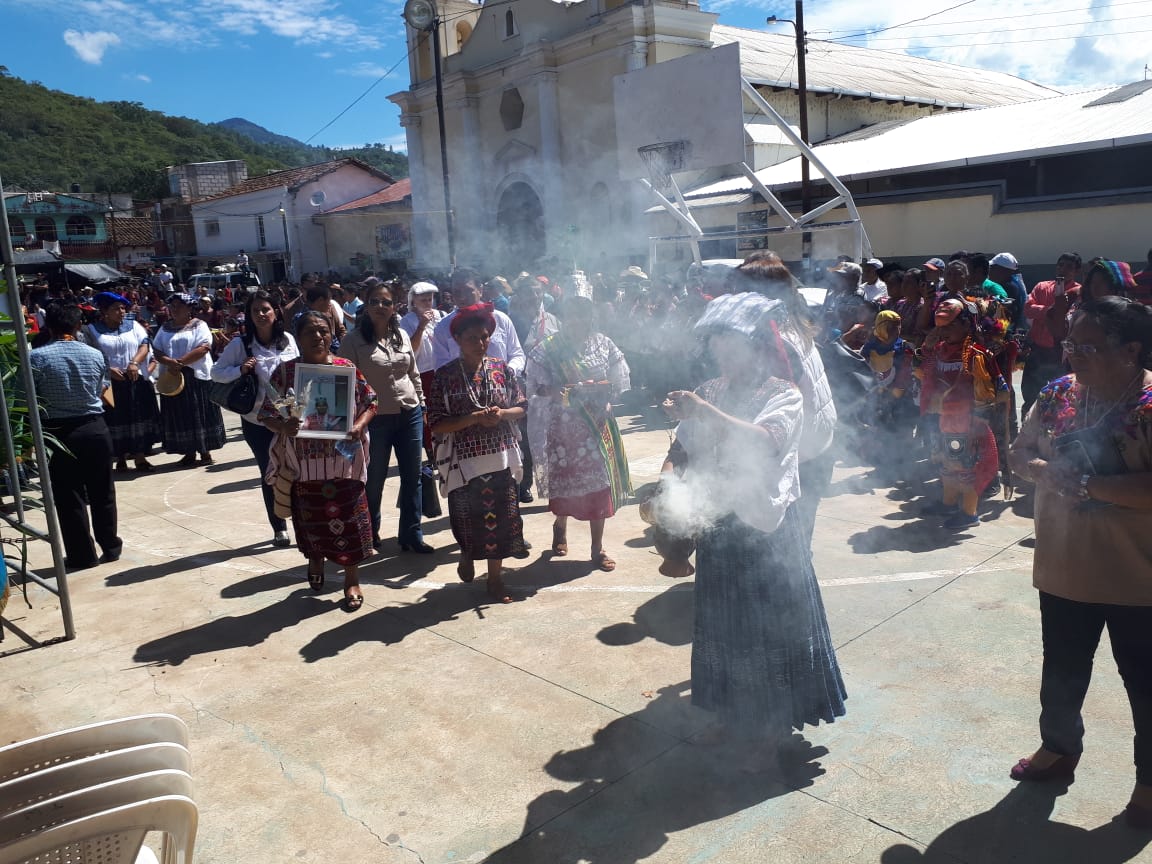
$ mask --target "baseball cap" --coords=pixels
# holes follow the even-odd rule
[[[1012,271],[1018,270],[1018,262],[1015,256],[1007,252],[1002,252],[995,255],[989,262],[989,266],[999,266]]]
[[[923,267],[932,270],[941,271],[945,269],[946,265],[942,259],[938,257],[933,257],[923,263]]]
[[[433,293],[438,293],[439,289],[435,284],[425,281],[421,281],[413,284],[409,290],[411,296]]]
[[[882,260],[873,257],[863,261],[863,266],[871,266],[877,269],[881,269],[884,265]]]
[[[847,274],[852,275],[859,279],[862,273],[861,266],[853,262],[841,262],[830,269],[830,272],[841,274]]]

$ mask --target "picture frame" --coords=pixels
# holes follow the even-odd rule
[[[354,366],[297,363],[295,370],[294,391],[301,410],[301,425],[297,437],[336,440],[345,439],[354,424],[356,405],[355,400],[356,370]]]

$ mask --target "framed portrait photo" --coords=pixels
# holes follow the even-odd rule
[[[297,400],[302,407],[301,423],[298,438],[345,439],[355,420],[355,397],[356,367],[297,363],[295,370],[295,380],[293,385]]]

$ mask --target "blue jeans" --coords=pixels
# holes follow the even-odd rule
[[[287,530],[286,520],[275,515],[274,508],[274,492],[272,486],[264,482],[265,477],[270,460],[270,447],[275,434],[264,425],[242,420],[242,433],[257,462],[260,474],[261,488],[267,517],[274,532]]]
[[[366,490],[374,538],[379,538],[381,522],[381,501],[392,450],[396,452],[400,482],[400,509],[397,537],[399,543],[409,545],[423,542],[421,527],[422,507],[421,472],[423,427],[423,411],[419,406],[396,414],[378,415],[369,423],[370,447]]]

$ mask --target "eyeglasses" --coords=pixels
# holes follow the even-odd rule
[[[377,299],[369,300],[367,304],[370,307],[392,307],[394,304],[394,300],[378,298]]]
[[[1096,355],[1101,350],[1099,346],[1088,344],[1078,344],[1070,340],[1064,340],[1060,343],[1064,352],[1070,356],[1079,355],[1087,357]]]

